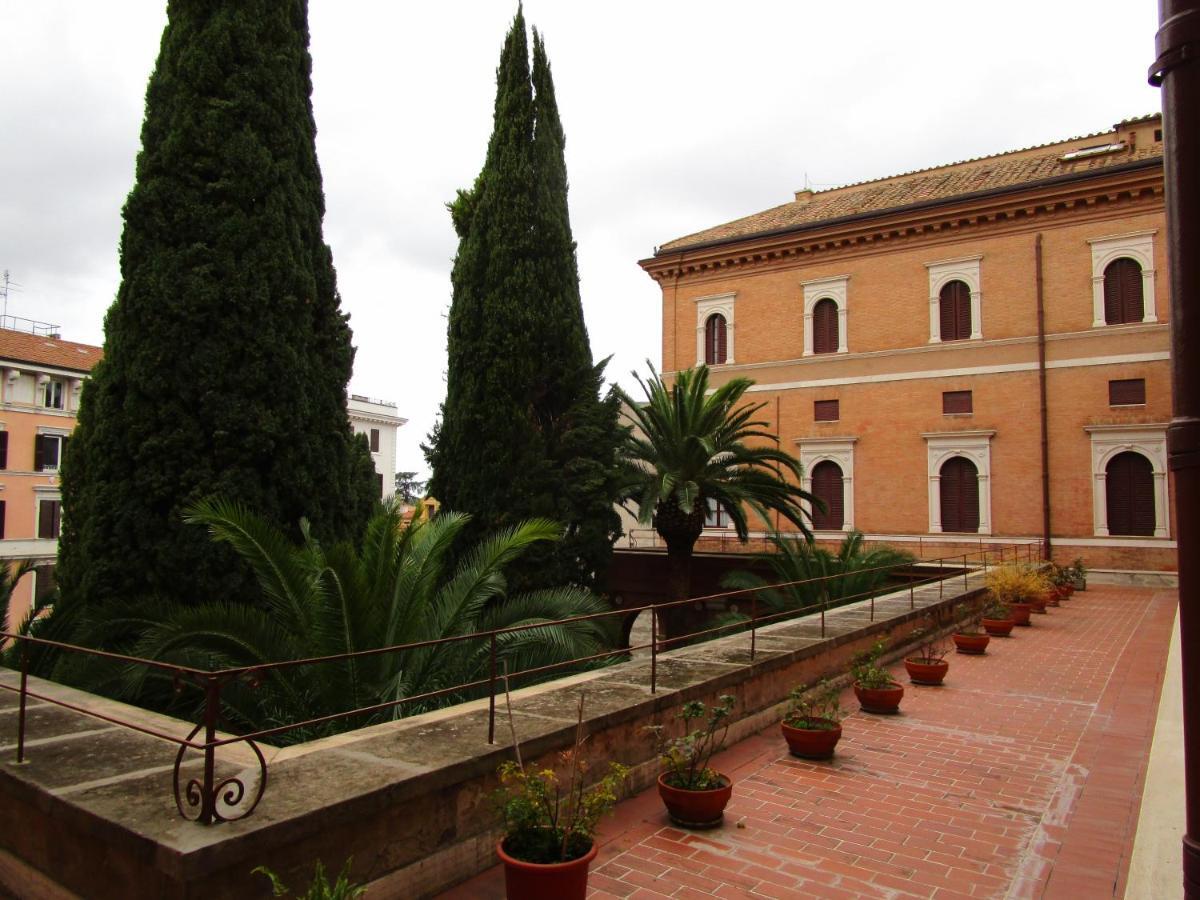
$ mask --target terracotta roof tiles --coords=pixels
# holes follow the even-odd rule
[[[104,351],[100,347],[6,329],[0,329],[0,361],[42,365],[84,372],[89,372],[102,357]]]

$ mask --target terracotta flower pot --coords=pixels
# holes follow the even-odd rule
[[[956,633],[952,635],[958,653],[970,655],[983,655],[991,638],[986,634],[970,634]]]
[[[888,687],[876,689],[864,688],[855,682],[854,689],[857,698],[863,711],[880,714],[892,714],[898,712],[899,705],[904,693],[904,689],[900,684],[894,683]]]
[[[1048,601],[1049,597],[1047,593],[1042,593],[1030,598],[1033,612],[1037,614],[1046,614]]]
[[[1010,635],[1014,625],[1013,619],[991,619],[985,617],[980,621],[988,635],[1000,637],[1005,637]]]
[[[1064,594],[1063,599],[1069,599],[1073,594],[1075,590],[1075,587],[1073,583],[1067,583],[1063,585],[1064,590]]]
[[[823,718],[815,718],[807,721],[814,723],[824,723],[825,727],[802,728],[789,725],[785,722],[781,722],[781,731],[788,745],[790,753],[794,756],[807,759],[828,759],[832,757],[834,749],[842,734],[842,728],[839,723]]]
[[[583,856],[567,862],[543,864],[527,862],[511,856],[504,850],[504,841],[500,841],[496,846],[497,854],[504,865],[507,900],[585,900],[587,892],[588,868],[598,849],[594,842],[588,852]]]
[[[725,776],[721,776],[724,783],[721,787],[700,791],[682,789],[672,786],[665,781],[666,773],[658,777],[658,790],[670,817],[674,823],[683,827],[696,829],[716,827],[722,822],[724,810],[732,795],[732,781]]]
[[[1056,586],[1050,590],[1048,605],[1054,607],[1059,607],[1064,594],[1063,588],[1060,586]]]
[[[903,662],[912,683],[920,685],[941,685],[949,669],[949,663],[944,660],[935,660],[931,661],[920,658],[906,658]]]
[[[1019,603],[1015,602],[1010,604],[1011,615],[1015,625],[1024,626],[1031,626],[1031,614],[1033,607],[1031,603]]]

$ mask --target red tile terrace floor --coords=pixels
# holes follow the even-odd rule
[[[788,756],[775,728],[745,740],[718,756],[715,767],[735,778],[735,793],[722,827],[703,833],[672,828],[653,789],[623,803],[602,829],[600,850],[590,876],[590,898],[847,898],[1069,898],[1073,900],[1123,896],[1177,597],[1176,591],[1094,586],[1005,639],[993,639],[985,657],[950,655],[951,669],[943,688],[909,686],[901,665],[893,669],[907,686],[900,716],[883,717],[860,713],[850,692],[842,705],[857,710],[843,722],[844,734],[832,762],[807,762]],[[455,900],[488,900],[505,896],[499,866],[441,896]]]

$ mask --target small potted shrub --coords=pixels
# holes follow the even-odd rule
[[[1068,598],[1072,590],[1072,573],[1070,567],[1052,565],[1049,576],[1051,587],[1051,597],[1048,605],[1061,606],[1061,601]]]
[[[683,722],[684,733],[676,738],[666,738],[663,725],[647,727],[660,758],[663,770],[657,781],[659,793],[673,823],[688,828],[712,828],[722,823],[724,810],[732,795],[732,780],[710,767],[711,758],[723,746],[735,697],[723,694],[711,708],[698,700],[685,703],[677,715]]]
[[[1041,576],[1031,565],[1007,564],[990,569],[985,577],[989,595],[994,600],[1007,606],[1015,624],[1026,626],[1031,624],[1030,615],[1033,609],[1031,598],[1045,590],[1045,584]]]
[[[960,604],[955,611],[960,623],[952,636],[957,653],[972,655],[983,655],[991,638],[980,626],[978,612],[964,604]]]
[[[841,712],[839,701],[839,689],[824,678],[811,687],[798,686],[789,693],[789,704],[781,723],[781,731],[793,756],[809,759],[829,759],[842,733],[840,722]]]
[[[939,634],[934,622],[930,619],[911,633],[919,642],[916,654],[905,658],[904,663],[907,672],[913,684],[934,686],[942,684],[949,668],[949,664],[945,659],[950,649],[944,637]]]
[[[993,597],[985,603],[982,613],[981,623],[989,636],[1006,637],[1010,635],[1015,623],[1012,617],[1008,604]]]
[[[627,767],[612,761],[606,774],[588,788],[584,786],[589,765],[583,758],[582,697],[574,747],[559,754],[570,773],[566,785],[552,768],[535,769],[524,765],[520,759],[503,762],[498,770],[501,786],[493,796],[506,833],[495,849],[505,868],[506,895],[511,900],[584,900],[587,892],[588,866],[596,855],[595,832],[598,821],[617,804],[619,788],[629,772]]]
[[[880,714],[896,713],[904,693],[902,685],[895,681],[887,670],[879,666],[879,661],[886,649],[881,638],[867,650],[861,652],[853,658],[850,671],[854,682],[854,690],[863,711]]]
[[[1081,558],[1076,558],[1068,570],[1070,572],[1072,589],[1080,591],[1086,591],[1086,580],[1087,570]]]

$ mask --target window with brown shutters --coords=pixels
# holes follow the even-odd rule
[[[371,452],[379,452],[380,446],[380,429],[372,428],[369,433],[369,443]]]
[[[38,527],[38,537],[42,539],[55,539],[59,537],[61,525],[61,500],[41,500],[39,504]]]
[[[718,313],[709,316],[705,324],[705,363],[709,365],[725,364],[727,357],[727,349],[726,320],[724,316]]]
[[[834,300],[827,298],[817,302],[813,309],[813,354],[836,353],[839,348],[839,329],[837,304]]]
[[[5,535],[6,511],[6,501],[0,499],[0,539],[4,539]]]
[[[940,335],[942,341],[965,340],[970,338],[972,333],[970,289],[963,281],[954,280],[949,282],[942,287],[939,295]]]
[[[842,469],[835,463],[826,459],[812,468],[812,492],[825,506],[824,510],[817,504],[813,504],[813,527],[817,530],[841,530],[844,525],[844,486]]]
[[[1145,313],[1144,306],[1142,270],[1138,262],[1127,257],[1121,257],[1108,264],[1104,272],[1104,307],[1106,324],[1125,324],[1143,321]]]
[[[1131,450],[1116,455],[1107,465],[1105,481],[1108,530],[1110,535],[1153,536],[1155,528],[1154,474],[1151,462],[1144,456]]]
[[[1109,406],[1136,405],[1146,405],[1145,379],[1122,379],[1109,381]]]
[[[8,448],[8,431],[0,431],[0,471],[8,468],[7,462]]]
[[[814,421],[839,421],[839,401],[835,399],[833,400],[820,400],[814,401]]]
[[[947,415],[956,414],[971,414],[973,410],[973,404],[972,391],[967,390],[963,391],[951,391],[943,392],[943,414]]]
[[[944,532],[979,532],[979,496],[978,471],[970,460],[955,456],[946,461],[940,470],[940,497],[941,527]]]

